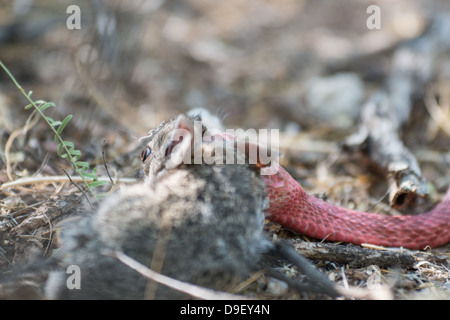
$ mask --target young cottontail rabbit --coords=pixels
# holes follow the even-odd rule
[[[81,289],[67,289],[66,282],[67,274],[60,272],[53,273],[49,278],[48,291],[51,298],[72,298],[139,299],[144,297],[148,280],[109,254],[117,249],[144,265],[173,278],[213,289],[227,290],[245,277],[263,253],[273,245],[263,236],[264,211],[268,204],[265,193],[265,185],[258,176],[258,168],[250,165],[226,164],[205,165],[187,164],[182,161],[194,153],[199,145],[194,139],[194,121],[181,114],[176,120],[172,120],[153,132],[141,156],[144,162],[145,182],[124,188],[104,201],[97,213],[61,231],[62,248],[58,254],[62,266],[78,265],[81,275]],[[155,298],[172,298],[183,297],[179,293],[162,285],[158,285]]]
[[[68,275],[62,271],[52,272],[47,282],[47,294],[49,298],[64,299],[99,299],[185,298],[189,296],[161,284],[157,285],[123,263],[110,254],[119,251],[153,270],[175,279],[213,289],[228,290],[245,278],[261,259],[263,253],[276,253],[298,266],[313,284],[308,290],[318,288],[332,296],[338,295],[333,285],[290,247],[280,242],[273,244],[263,234],[264,214],[269,202],[258,166],[239,161],[233,162],[242,164],[222,164],[198,161],[203,159],[203,153],[218,159],[223,156],[217,150],[234,153],[235,160],[248,160],[248,148],[243,152],[236,151],[235,146],[247,142],[238,142],[226,135],[218,135],[202,140],[206,129],[193,119],[181,115],[176,119],[162,124],[147,137],[149,141],[141,156],[146,182],[124,188],[106,199],[96,213],[64,228],[60,235],[62,245],[57,257],[60,267],[76,266],[81,274],[80,289],[67,287]]]

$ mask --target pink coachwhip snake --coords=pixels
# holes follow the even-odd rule
[[[276,174],[261,175],[269,195],[270,204],[266,214],[266,219],[280,224],[284,227],[293,231],[313,238],[352,243],[358,245],[365,243],[370,244],[391,247],[403,247],[411,249],[423,249],[428,246],[434,248],[450,242],[450,187],[441,202],[431,211],[417,215],[408,215],[394,216],[358,211],[336,206],[308,194],[300,185],[282,166],[275,162],[271,166]],[[224,133],[213,135],[214,139],[229,141],[236,141],[236,136]]]
[[[270,205],[266,215],[267,219],[278,223],[291,230],[314,238],[346,242],[359,245],[363,243],[392,247],[403,247],[413,249],[423,249],[427,246],[437,247],[450,242],[450,188],[440,203],[431,211],[417,215],[394,216],[356,211],[339,207],[307,194],[297,181],[292,178],[279,164],[277,174],[262,176],[266,184],[270,199]]]

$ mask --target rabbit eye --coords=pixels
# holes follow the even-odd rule
[[[149,157],[151,153],[151,149],[148,147],[146,147],[141,153],[140,158],[143,163],[148,157]]]

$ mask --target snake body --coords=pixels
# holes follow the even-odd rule
[[[357,211],[336,206],[308,194],[278,163],[278,172],[273,175],[262,176],[266,184],[270,200],[270,205],[266,215],[266,219],[279,223],[283,226],[295,232],[309,236],[313,238],[352,243],[358,245],[364,243],[392,247],[403,247],[413,249],[423,249],[427,246],[438,247],[450,242],[450,188],[440,203],[429,212],[417,215],[393,216]]]

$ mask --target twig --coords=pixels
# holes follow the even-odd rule
[[[18,210],[7,215],[0,215],[0,219],[5,219],[12,218],[16,215],[29,209],[37,206],[43,204],[43,203],[48,200],[44,200],[46,201],[41,201],[27,206]]]
[[[430,93],[425,97],[425,106],[434,122],[450,137],[450,105],[440,106],[435,97]]]
[[[369,99],[363,107],[361,124],[359,130],[359,132],[349,137],[345,143],[344,148],[348,151],[361,151],[364,158],[369,164],[378,168],[388,173],[388,178],[390,185],[390,195],[389,199],[392,206],[400,209],[408,205],[416,196],[423,197],[428,194],[427,187],[418,163],[414,156],[400,139],[397,132],[399,125],[394,114],[388,93],[380,91]]]
[[[448,16],[437,17],[429,29],[421,36],[400,46],[396,51],[392,59],[392,70],[386,79],[383,87],[369,98],[362,108],[360,128],[358,132],[347,139],[345,146],[348,151],[361,151],[370,162],[388,173],[388,177],[390,181],[390,205],[400,209],[407,206],[417,197],[424,197],[428,195],[427,186],[423,177],[417,161],[413,155],[400,139],[398,131],[409,118],[412,106],[412,99],[423,90],[423,86],[431,79],[439,56],[443,54],[450,45],[447,31],[450,26]]]
[[[47,219],[49,227],[49,235],[48,239],[46,239],[48,242],[47,246],[44,252],[44,254],[47,254],[50,248],[52,241],[53,231],[53,226],[51,221],[49,217],[44,213],[41,214]]]
[[[6,189],[20,186],[25,185],[45,183],[64,182],[71,182],[69,181],[77,182],[81,182],[84,180],[80,177],[76,176],[70,176],[70,180],[68,176],[48,176],[46,177],[38,177],[22,178],[11,182],[5,183],[0,186],[0,190],[6,190]],[[137,179],[133,178],[121,178],[116,180],[116,182],[129,183],[135,183]],[[107,177],[100,177],[97,179],[104,180],[109,179]],[[88,182],[95,181],[92,179],[84,179]]]
[[[413,256],[410,252],[401,252],[397,250],[391,250],[384,248],[386,250],[377,250],[350,245],[346,246],[340,246],[330,243],[320,243],[299,241],[295,239],[290,242],[298,252],[306,257],[306,258],[316,260],[327,260],[346,265],[352,268],[366,267],[370,265],[376,265],[383,268],[391,267],[412,268],[416,262]]]
[[[339,291],[337,290],[336,285],[332,282],[322,273],[311,264],[306,258],[302,256],[292,247],[288,243],[279,240],[274,243],[275,245],[275,249],[274,254],[279,255],[291,263],[292,263],[305,275],[306,275],[311,285],[309,289],[310,291],[319,292],[327,295],[331,297],[339,297],[340,295]]]
[[[109,172],[107,164],[105,158],[105,145],[106,139],[104,139],[102,145],[102,158],[104,166],[106,170],[106,172],[113,186],[115,185],[115,184]]]
[[[90,200],[84,191],[72,180],[70,176],[67,172],[66,170],[62,169],[63,171],[66,175],[71,183],[81,192],[88,202],[91,208],[93,208],[92,204]]]
[[[120,251],[115,251],[111,256],[122,262],[122,263],[136,271],[145,277],[173,289],[187,294],[195,298],[207,300],[243,300],[247,299],[246,297],[213,290],[177,280],[156,272],[148,268],[144,265],[138,262],[127,255]]]
[[[33,120],[33,116],[37,113],[33,112],[29,117],[26,123],[23,127],[12,132],[9,137],[5,145],[5,152],[6,168],[6,172],[9,180],[11,181],[13,180],[12,176],[10,159],[9,155],[12,144],[16,138],[22,134],[24,134],[28,131],[30,127],[32,127],[36,124],[39,119],[37,116]]]
[[[41,165],[40,166],[36,172],[31,175],[34,176],[35,176],[41,173],[46,165],[47,164],[49,157],[50,159],[49,153],[46,153],[43,160],[42,161]]]
[[[152,257],[152,261],[150,267],[150,269],[158,273],[160,273],[163,267],[167,245],[169,241],[170,235],[172,231],[173,222],[169,215],[162,214],[161,222],[161,226],[158,232],[157,240],[154,251]],[[153,300],[156,294],[157,287],[157,283],[153,281],[148,281],[145,290],[144,298],[148,300]]]

